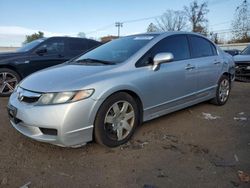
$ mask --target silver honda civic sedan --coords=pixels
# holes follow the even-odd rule
[[[234,64],[232,57],[223,52],[214,44],[206,38],[197,34],[185,32],[165,32],[163,33],[149,33],[123,37],[109,42],[62,65],[56,66],[33,74],[22,81],[16,88],[9,100],[8,109],[10,121],[14,128],[24,135],[36,140],[62,146],[77,147],[93,140],[103,145],[114,147],[125,143],[131,138],[137,126],[144,122],[183,108],[208,100],[217,105],[222,105],[227,102],[235,72]]]

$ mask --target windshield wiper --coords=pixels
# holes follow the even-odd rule
[[[76,61],[76,63],[96,63],[94,62],[103,64],[108,65],[115,65],[115,63],[113,62],[101,60],[89,58],[85,58],[87,59],[81,59]]]

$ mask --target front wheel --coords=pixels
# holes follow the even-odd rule
[[[220,78],[220,79],[218,83],[218,85],[216,91],[216,97],[211,101],[212,103],[220,106],[225,104],[227,101],[229,97],[231,86],[231,84],[228,76],[224,75]]]
[[[6,97],[10,95],[14,90],[14,89],[16,86],[20,81],[20,76],[14,71],[10,69],[4,68],[0,68],[0,97]]]
[[[95,139],[97,143],[111,147],[115,147],[125,143],[130,139],[134,132],[136,127],[139,123],[139,112],[138,107],[133,97],[126,93],[122,92],[110,96],[101,106],[97,114],[95,122],[94,135],[95,133]]]

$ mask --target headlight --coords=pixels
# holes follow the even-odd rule
[[[87,89],[89,90],[76,91],[72,92],[68,92],[52,93],[48,93],[42,94],[37,104],[38,105],[43,105],[60,104],[67,103],[77,101],[88,98],[89,97],[94,93],[94,89]]]

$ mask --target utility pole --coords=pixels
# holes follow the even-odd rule
[[[116,22],[115,25],[115,27],[118,27],[118,37],[120,37],[120,28],[123,27],[123,23],[121,22]]]

